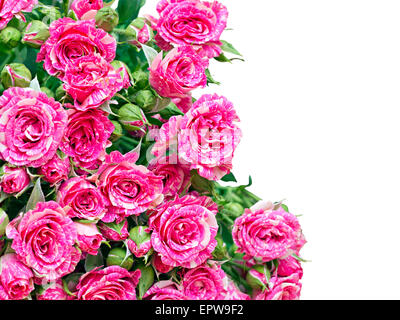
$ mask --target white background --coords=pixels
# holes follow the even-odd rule
[[[245,184],[250,174],[255,182],[251,190],[265,199],[276,200],[284,199],[293,213],[304,215],[300,218],[308,243],[302,251],[303,257],[313,261],[304,265],[302,299],[399,299],[400,235],[399,185],[400,181],[400,2],[385,0],[247,0],[221,0],[230,10],[228,27],[234,30],[225,32],[222,38],[233,43],[245,57],[246,62],[236,61],[232,64],[213,63],[211,73],[223,85],[210,87],[206,91],[225,95],[234,103],[241,120],[244,137],[236,153],[233,173]],[[156,0],[149,0],[141,13],[155,13]]]

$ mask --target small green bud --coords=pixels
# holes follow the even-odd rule
[[[222,213],[234,219],[235,219],[242,215],[244,211],[244,210],[243,206],[238,203],[233,202],[231,203],[225,204],[222,210]]]
[[[19,30],[13,27],[7,27],[1,31],[0,34],[0,41],[5,45],[10,48],[14,48],[18,46],[22,36]]]
[[[32,77],[30,70],[24,65],[19,63],[11,63],[13,64],[6,65],[3,69],[0,76],[1,77],[1,81],[5,89],[12,87],[29,87]]]
[[[38,11],[44,16],[49,19],[49,23],[50,22],[60,19],[62,16],[60,12],[55,6],[39,5],[36,10]]]
[[[98,11],[95,17],[96,23],[98,27],[106,31],[106,32],[110,32],[117,26],[119,22],[119,18],[118,14],[115,10],[110,7],[104,7]]]
[[[116,265],[126,269],[129,270],[132,268],[134,260],[133,259],[132,254],[127,257],[126,256],[126,250],[122,248],[113,248],[109,253],[107,257],[106,262],[107,266],[111,266]]]
[[[48,39],[50,35],[48,26],[41,21],[37,20],[33,20],[28,24],[26,28],[23,36],[22,43],[26,44],[34,48],[40,48],[45,42]]]
[[[265,288],[271,277],[270,272],[266,265],[262,265],[256,265],[252,267],[249,271],[246,276],[246,280],[247,282],[252,288],[257,289],[261,289]]]
[[[136,104],[142,108],[145,112],[151,111],[151,110],[154,106],[156,104],[157,100],[155,96],[152,91],[148,90],[141,90],[136,94],[135,99]]]
[[[218,235],[216,238],[217,242],[217,245],[212,253],[213,259],[221,261],[222,260],[224,260],[228,258],[228,254],[226,245],[223,240],[221,236]]]
[[[151,241],[151,234],[145,231],[146,230],[148,229],[148,226],[136,226],[129,231],[129,236],[131,240],[135,242],[137,246],[139,246],[144,243]]]

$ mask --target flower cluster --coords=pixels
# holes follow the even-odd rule
[[[130,0],[120,0],[116,10],[101,0],[76,0],[51,6],[32,0],[0,0],[0,36],[2,61],[8,61],[0,74],[0,300],[36,299],[41,300],[199,300],[296,299],[300,296],[302,272],[300,251],[306,242],[298,220],[283,203],[264,202],[248,190],[248,186],[224,186],[217,181],[237,182],[232,172],[234,155],[242,136],[238,115],[231,100],[217,94],[205,94],[196,98],[195,91],[215,83],[209,70],[210,60],[229,61],[228,54],[240,55],[232,45],[221,39],[228,22],[228,9],[218,1],[188,0],[160,0],[157,6],[158,16],[138,16],[136,9],[127,5]],[[11,58],[26,54],[25,64],[12,62]]]

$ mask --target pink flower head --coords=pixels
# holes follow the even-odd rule
[[[197,169],[200,175],[205,178],[211,180],[218,180],[231,171],[234,152],[240,141],[242,134],[240,128],[235,124],[239,119],[233,107],[233,104],[224,97],[215,95],[204,95],[194,103],[191,109],[183,116],[173,117],[165,124],[161,128],[152,152],[155,156],[160,157],[168,151],[177,150],[178,155],[181,163],[189,164],[190,169]]]
[[[69,300],[69,296],[68,295],[64,290],[62,280],[58,280],[55,282],[53,282],[45,286],[45,288],[40,293],[36,295],[37,300]]]
[[[137,226],[131,230],[130,233],[130,237],[126,242],[128,246],[129,251],[136,257],[139,258],[144,257],[152,248],[151,240],[151,236],[149,231],[147,227],[143,226]]]
[[[219,265],[215,264],[208,264],[206,263],[184,273],[182,284],[184,293],[187,298],[191,300],[224,300],[225,294],[228,284],[226,275]]]
[[[288,277],[280,277],[276,276],[270,279],[269,287],[263,291],[255,293],[255,300],[298,300],[300,296],[302,286],[300,282],[299,283],[300,278],[298,273],[295,273]]]
[[[212,46],[216,47],[221,44],[219,40],[222,33],[227,26],[228,12],[225,6],[216,1],[208,2],[197,0],[161,0],[156,8],[160,15],[156,28],[160,37],[166,42],[181,46],[184,45],[192,45],[200,49],[203,47]],[[218,55],[218,49],[213,49],[216,53],[208,58]]]
[[[29,296],[29,295],[34,289],[33,273],[32,273],[31,269],[24,265],[18,258],[16,254],[12,253],[8,253],[1,257],[0,262],[1,267],[0,280],[1,286],[3,287],[6,294],[5,299],[10,300],[21,300]]]
[[[89,167],[92,163],[97,162],[99,158],[104,158],[106,153],[105,149],[112,144],[108,141],[114,129],[114,126],[104,111],[98,109],[94,110],[80,111],[69,109],[68,112],[68,122],[65,133],[59,148],[67,155],[73,158],[77,165],[85,168]]]
[[[278,276],[282,277],[286,277],[290,276],[294,273],[298,274],[300,279],[302,278],[303,274],[303,270],[301,264],[298,260],[291,256],[287,257],[278,261],[278,267],[277,272]]]
[[[136,300],[136,287],[138,284],[141,274],[140,270],[129,272],[125,269],[119,266],[113,266],[103,269],[96,268],[82,276],[77,286],[77,300]]]
[[[49,31],[51,36],[41,48],[37,58],[37,62],[44,61],[44,68],[50,75],[59,77],[60,79],[64,78],[66,66],[74,60],[83,56],[92,56],[96,53],[103,57],[108,62],[114,61],[116,50],[116,40],[108,33],[101,29],[97,29],[95,25],[95,20],[79,21],[75,21],[70,18],[63,18],[51,23]]]
[[[99,229],[102,234],[107,240],[116,241],[122,241],[128,238],[129,236],[128,227],[128,223],[126,219],[117,224],[112,222],[113,223],[106,223],[100,222],[97,224]]]
[[[97,226],[95,224],[87,223],[82,223],[74,222],[77,232],[77,239],[79,247],[82,251],[91,255],[97,255],[97,254],[103,240],[105,240],[101,234],[98,230]]]
[[[39,167],[49,161],[55,154],[63,135],[67,119],[67,115],[60,103],[56,102],[53,98],[49,98],[46,94],[29,89],[13,87],[6,90],[0,98],[0,156],[6,161],[17,166],[24,166]]]
[[[102,220],[105,222],[113,222],[114,220],[118,223],[128,216],[133,215],[139,215],[146,210],[154,208],[162,202],[163,198],[162,192],[163,188],[162,177],[157,176],[146,168],[135,164],[138,158],[137,153],[129,153],[123,156],[119,151],[115,151],[107,155],[104,164],[100,167],[96,177],[96,183],[99,188],[108,201],[108,212]]]
[[[123,88],[125,84],[120,72],[124,70],[115,70],[112,65],[101,56],[96,54],[76,58],[67,65],[65,69],[65,75],[63,79],[64,83],[63,88],[74,100],[74,107],[77,109],[82,111],[99,107],[105,102],[110,100],[115,94]]]
[[[68,179],[69,174],[71,169],[70,161],[68,157],[61,159],[56,153],[53,158],[44,165],[39,168],[39,174],[44,175],[43,179],[53,185],[59,184],[61,182]]]
[[[190,94],[186,95],[187,96],[172,99],[173,103],[184,113],[188,112],[192,106],[193,104],[192,100],[192,96]]]
[[[96,15],[97,11],[103,8],[103,0],[74,0],[71,5],[70,9],[74,11],[78,19],[85,20],[93,19]]]
[[[246,254],[244,258],[249,259],[256,257],[261,259],[265,262],[277,259],[283,259],[296,252],[304,245],[305,241],[297,217],[292,214],[287,212],[281,208],[277,210],[270,209],[265,211],[261,209],[254,211],[246,208],[243,215],[236,220],[232,231],[234,243],[239,247],[238,251]]]
[[[17,194],[23,191],[28,186],[30,182],[30,178],[25,168],[14,168],[7,166],[3,166],[3,174],[0,179],[0,190],[7,194]]]
[[[35,6],[38,2],[38,0],[2,0],[0,3],[0,30],[5,28],[10,20],[11,21],[14,16],[24,21],[26,20],[21,12],[31,12]]]
[[[34,271],[36,276],[50,282],[56,280],[73,271],[80,259],[80,251],[74,247],[77,237],[76,229],[74,224],[64,211],[56,202],[51,201],[44,203],[38,203],[35,209],[29,211],[25,214],[11,221],[7,227],[6,232],[8,238],[13,239],[12,246],[19,258],[23,263]]]
[[[106,213],[106,200],[99,190],[84,177],[75,177],[62,184],[57,194],[57,201],[65,210],[71,218],[77,218],[81,220],[86,220],[95,222],[103,218]]]
[[[167,265],[174,267],[181,266],[185,268],[194,268],[205,262],[211,255],[217,244],[215,237],[218,230],[218,225],[214,213],[204,206],[197,204],[191,204],[185,200],[191,200],[188,198],[184,199],[176,199],[167,203],[162,210],[154,213],[149,219],[150,227],[153,231],[152,236],[152,244],[155,251],[159,253],[162,262]]]
[[[163,193],[165,197],[169,197],[179,195],[183,192],[189,188],[191,179],[190,170],[187,166],[180,164],[176,163],[173,158],[174,157],[166,157],[153,159],[149,164],[148,169],[157,175],[163,177],[164,186]]]
[[[187,206],[198,205],[206,208],[215,215],[218,213],[218,206],[210,197],[204,196],[200,196],[192,194],[188,194],[180,198],[177,194],[173,199],[172,199],[163,203],[153,210],[148,211],[149,218],[148,222],[149,222],[150,229],[155,229],[160,227],[160,220],[164,213],[172,206],[177,206],[182,207]]]
[[[168,53],[164,59],[162,52],[157,55],[150,68],[150,73],[149,80],[151,85],[161,96],[165,97],[174,98],[185,97],[188,93],[197,88],[204,88],[207,83],[207,79],[205,71],[208,66],[208,61],[199,56],[191,46],[182,46],[174,49]]]
[[[145,300],[187,300],[187,299],[177,284],[169,280],[165,280],[167,281],[160,281],[154,284],[146,293],[143,298]]]
[[[156,271],[161,274],[170,272],[173,268],[173,267],[167,265],[162,262],[160,255],[157,252],[153,254],[152,264]]]

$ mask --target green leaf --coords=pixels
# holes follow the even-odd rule
[[[146,2],[146,0],[119,0],[117,10],[119,17],[120,25],[127,27],[131,22],[133,20],[138,17],[139,12]]]
[[[140,264],[137,269],[140,269],[141,273],[141,276],[138,285],[138,299],[141,300],[144,295],[153,284],[154,282],[155,273],[153,268],[154,267],[150,266],[147,267],[142,264]]]
[[[146,45],[142,44],[143,51],[148,62],[149,66],[151,66],[154,60],[159,53],[153,48]]]
[[[235,48],[234,49],[233,45],[226,41],[222,40],[221,39],[222,44],[221,49],[226,52],[234,54],[240,56],[242,56],[239,51]]]
[[[175,105],[175,104],[171,102],[167,107],[159,112],[160,116],[164,119],[167,120],[174,116],[183,115],[185,114]]]
[[[231,63],[231,60],[228,58],[222,53],[222,54],[217,57],[213,58],[216,60],[220,62],[227,62]]]
[[[41,185],[40,178],[38,178],[35,184],[31,194],[28,200],[26,207],[26,211],[28,211],[32,210],[36,207],[37,203],[41,202],[45,202],[45,197],[42,190]]]
[[[225,182],[237,182],[237,181],[233,173],[232,172],[224,176],[221,180]]]
[[[212,76],[209,69],[206,69],[205,73],[207,77],[207,84],[213,84],[220,85],[221,83],[215,80]]]
[[[289,212],[288,206],[284,204],[281,204],[281,207],[287,212]]]
[[[97,255],[88,255],[85,261],[85,268],[86,272],[88,272],[98,267],[100,267],[104,265],[103,256],[100,249],[99,248]]]

